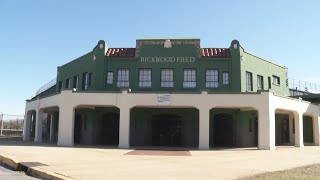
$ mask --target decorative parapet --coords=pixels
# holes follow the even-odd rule
[[[161,44],[165,46],[166,43],[170,42],[170,45],[181,45],[186,44],[191,45],[189,44],[196,46],[196,48],[200,50],[200,39],[137,39],[136,42],[136,46],[135,57],[138,58],[139,56],[140,51],[140,47],[143,45],[152,45]],[[200,54],[199,55],[200,57]]]

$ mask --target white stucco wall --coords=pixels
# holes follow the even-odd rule
[[[125,148],[129,147],[130,113],[130,109],[135,106],[146,107],[194,107],[199,109],[199,149],[209,149],[209,110],[213,108],[250,108],[258,111],[258,128],[259,132],[258,139],[258,147],[261,149],[275,149],[275,125],[274,121],[276,109],[286,110],[296,112],[297,116],[302,116],[303,113],[311,114],[315,117],[319,117],[319,106],[304,101],[276,96],[271,92],[264,92],[252,94],[207,94],[207,91],[200,94],[170,94],[170,102],[165,105],[158,102],[158,94],[154,93],[128,93],[126,90],[121,93],[96,93],[82,92],[62,91],[60,94],[26,103],[26,113],[31,110],[40,110],[51,107],[59,107],[59,122],[58,145],[69,146],[73,146],[74,111],[76,107],[81,105],[104,106],[115,106],[120,108],[119,147]],[[315,140],[319,142],[319,127],[318,118],[316,118],[316,125]],[[298,117],[296,129],[301,125]],[[299,140],[296,144],[301,147],[301,136]]]

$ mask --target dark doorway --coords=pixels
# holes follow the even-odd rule
[[[118,145],[119,143],[119,113],[115,113],[111,112],[103,115],[102,120],[101,127],[102,131],[100,135],[100,141],[102,145]]]
[[[80,144],[81,136],[81,128],[82,120],[81,115],[77,114],[75,115],[74,134],[74,143],[76,144]]]
[[[159,115],[156,115],[152,116],[152,145],[155,146],[181,146],[182,144],[181,142],[182,124],[181,116],[180,116],[173,114],[163,114]]]
[[[289,120],[287,119],[277,119],[276,122],[276,145],[285,145],[289,143]]]
[[[303,116],[303,135],[304,143],[312,143],[314,142],[313,137],[313,121],[312,117],[308,116]]]
[[[213,121],[213,140],[214,138],[213,145],[215,147],[230,147],[234,146],[233,139],[233,119],[232,115],[228,114],[217,114],[219,115],[215,115]]]

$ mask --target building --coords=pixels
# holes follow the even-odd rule
[[[26,117],[24,127],[24,141],[30,141],[41,142],[46,140],[54,142],[61,146],[72,146],[76,144],[120,146],[119,148],[160,146],[171,147],[181,147],[205,149],[220,147],[256,147],[260,149],[274,149],[279,145],[293,145],[299,147],[306,145],[319,145],[319,106],[315,103],[289,97],[288,76],[288,69],[246,52],[237,40],[233,40],[228,48],[200,48],[200,39],[137,39],[135,48],[109,48],[103,40],[99,41],[92,51],[72,61],[57,68],[57,77],[50,83],[39,89],[35,97],[26,101]]]

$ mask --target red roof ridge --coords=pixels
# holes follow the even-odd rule
[[[200,53],[201,57],[212,58],[229,58],[231,57],[230,53],[229,48],[200,48]]]
[[[105,56],[107,57],[124,58],[131,58],[135,56],[135,52],[136,48],[108,48],[108,49]]]

